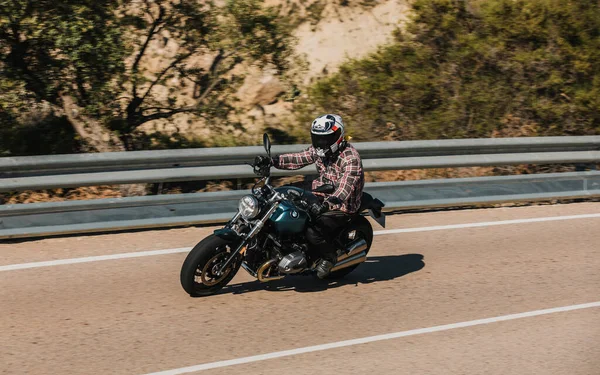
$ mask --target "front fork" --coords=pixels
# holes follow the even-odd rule
[[[261,231],[264,226],[266,222],[272,215],[279,206],[279,202],[273,201],[278,196],[274,196],[271,200],[273,200],[272,206],[266,213],[260,221],[258,221],[254,228],[244,237],[242,241],[223,265],[217,270],[216,275],[221,276],[226,269],[246,246],[249,241]],[[235,223],[240,217],[239,211],[231,222]]]

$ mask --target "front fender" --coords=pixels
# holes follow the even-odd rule
[[[218,237],[228,241],[235,242],[242,239],[235,231],[229,228],[221,228],[223,229],[218,229],[214,231],[214,235]]]

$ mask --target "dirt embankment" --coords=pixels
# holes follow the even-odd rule
[[[266,0],[265,5],[279,7],[281,14],[289,17],[295,28],[294,35],[297,39],[296,51],[302,59],[297,61],[293,69],[296,76],[294,81],[299,87],[292,89],[286,80],[268,67],[256,66],[245,66],[242,73],[246,76],[244,83],[235,94],[240,99],[235,105],[238,110],[229,120],[233,123],[240,123],[244,129],[230,129],[230,136],[244,142],[258,143],[264,127],[277,125],[284,119],[289,117],[293,108],[290,91],[302,92],[307,85],[330,73],[336,72],[339,66],[349,58],[360,58],[373,51],[380,45],[387,42],[395,29],[403,24],[407,17],[409,8],[406,0],[369,1],[343,0],[333,2],[290,0]],[[178,132],[190,137],[209,139],[223,134],[212,134],[209,125],[183,114],[170,121],[154,121],[146,124],[141,128],[146,131]],[[152,69],[160,67],[162,58],[170,58],[175,52],[174,45],[157,41],[152,47],[153,60],[149,62]],[[210,64],[210,57],[205,61],[194,61],[199,65]],[[188,93],[182,92],[182,102]]]

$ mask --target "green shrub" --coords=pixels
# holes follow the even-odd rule
[[[600,129],[600,6],[598,2],[562,0],[416,0],[413,4],[413,15],[404,31],[397,30],[394,42],[363,59],[349,61],[341,67],[338,73],[315,84],[309,91],[309,99],[297,105],[296,118],[299,124],[307,124],[312,117],[324,112],[339,112],[349,125],[350,131],[357,140],[404,139],[425,139],[533,135],[574,135],[597,134]]]
[[[64,117],[59,117],[49,116],[37,122],[32,122],[24,124],[20,123],[5,112],[0,112],[0,157],[7,156],[21,156],[55,154],[67,154],[79,152],[81,148],[81,144],[77,139],[72,127]]]

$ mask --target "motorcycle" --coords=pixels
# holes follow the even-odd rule
[[[231,281],[241,267],[262,283],[281,279],[287,275],[316,275],[315,266],[320,257],[311,250],[305,237],[306,228],[314,222],[315,218],[310,212],[309,207],[320,200],[316,194],[332,194],[336,188],[329,184],[321,186],[311,192],[292,186],[274,187],[270,185],[270,166],[263,166],[253,163],[254,171],[260,178],[251,190],[252,194],[242,197],[239,202],[238,212],[226,225],[201,241],[188,254],[181,268],[180,279],[183,289],[191,296],[206,296],[215,294]],[[382,211],[384,203],[367,193],[363,193],[361,206],[357,214],[349,217],[347,225],[336,233],[332,244],[337,250],[337,261],[326,279],[335,279],[343,277],[351,272],[366,260],[373,241],[373,230],[371,224],[361,213],[368,212],[380,226],[385,227],[385,215]],[[267,155],[271,158],[271,143],[268,136],[264,133],[263,142]]]

